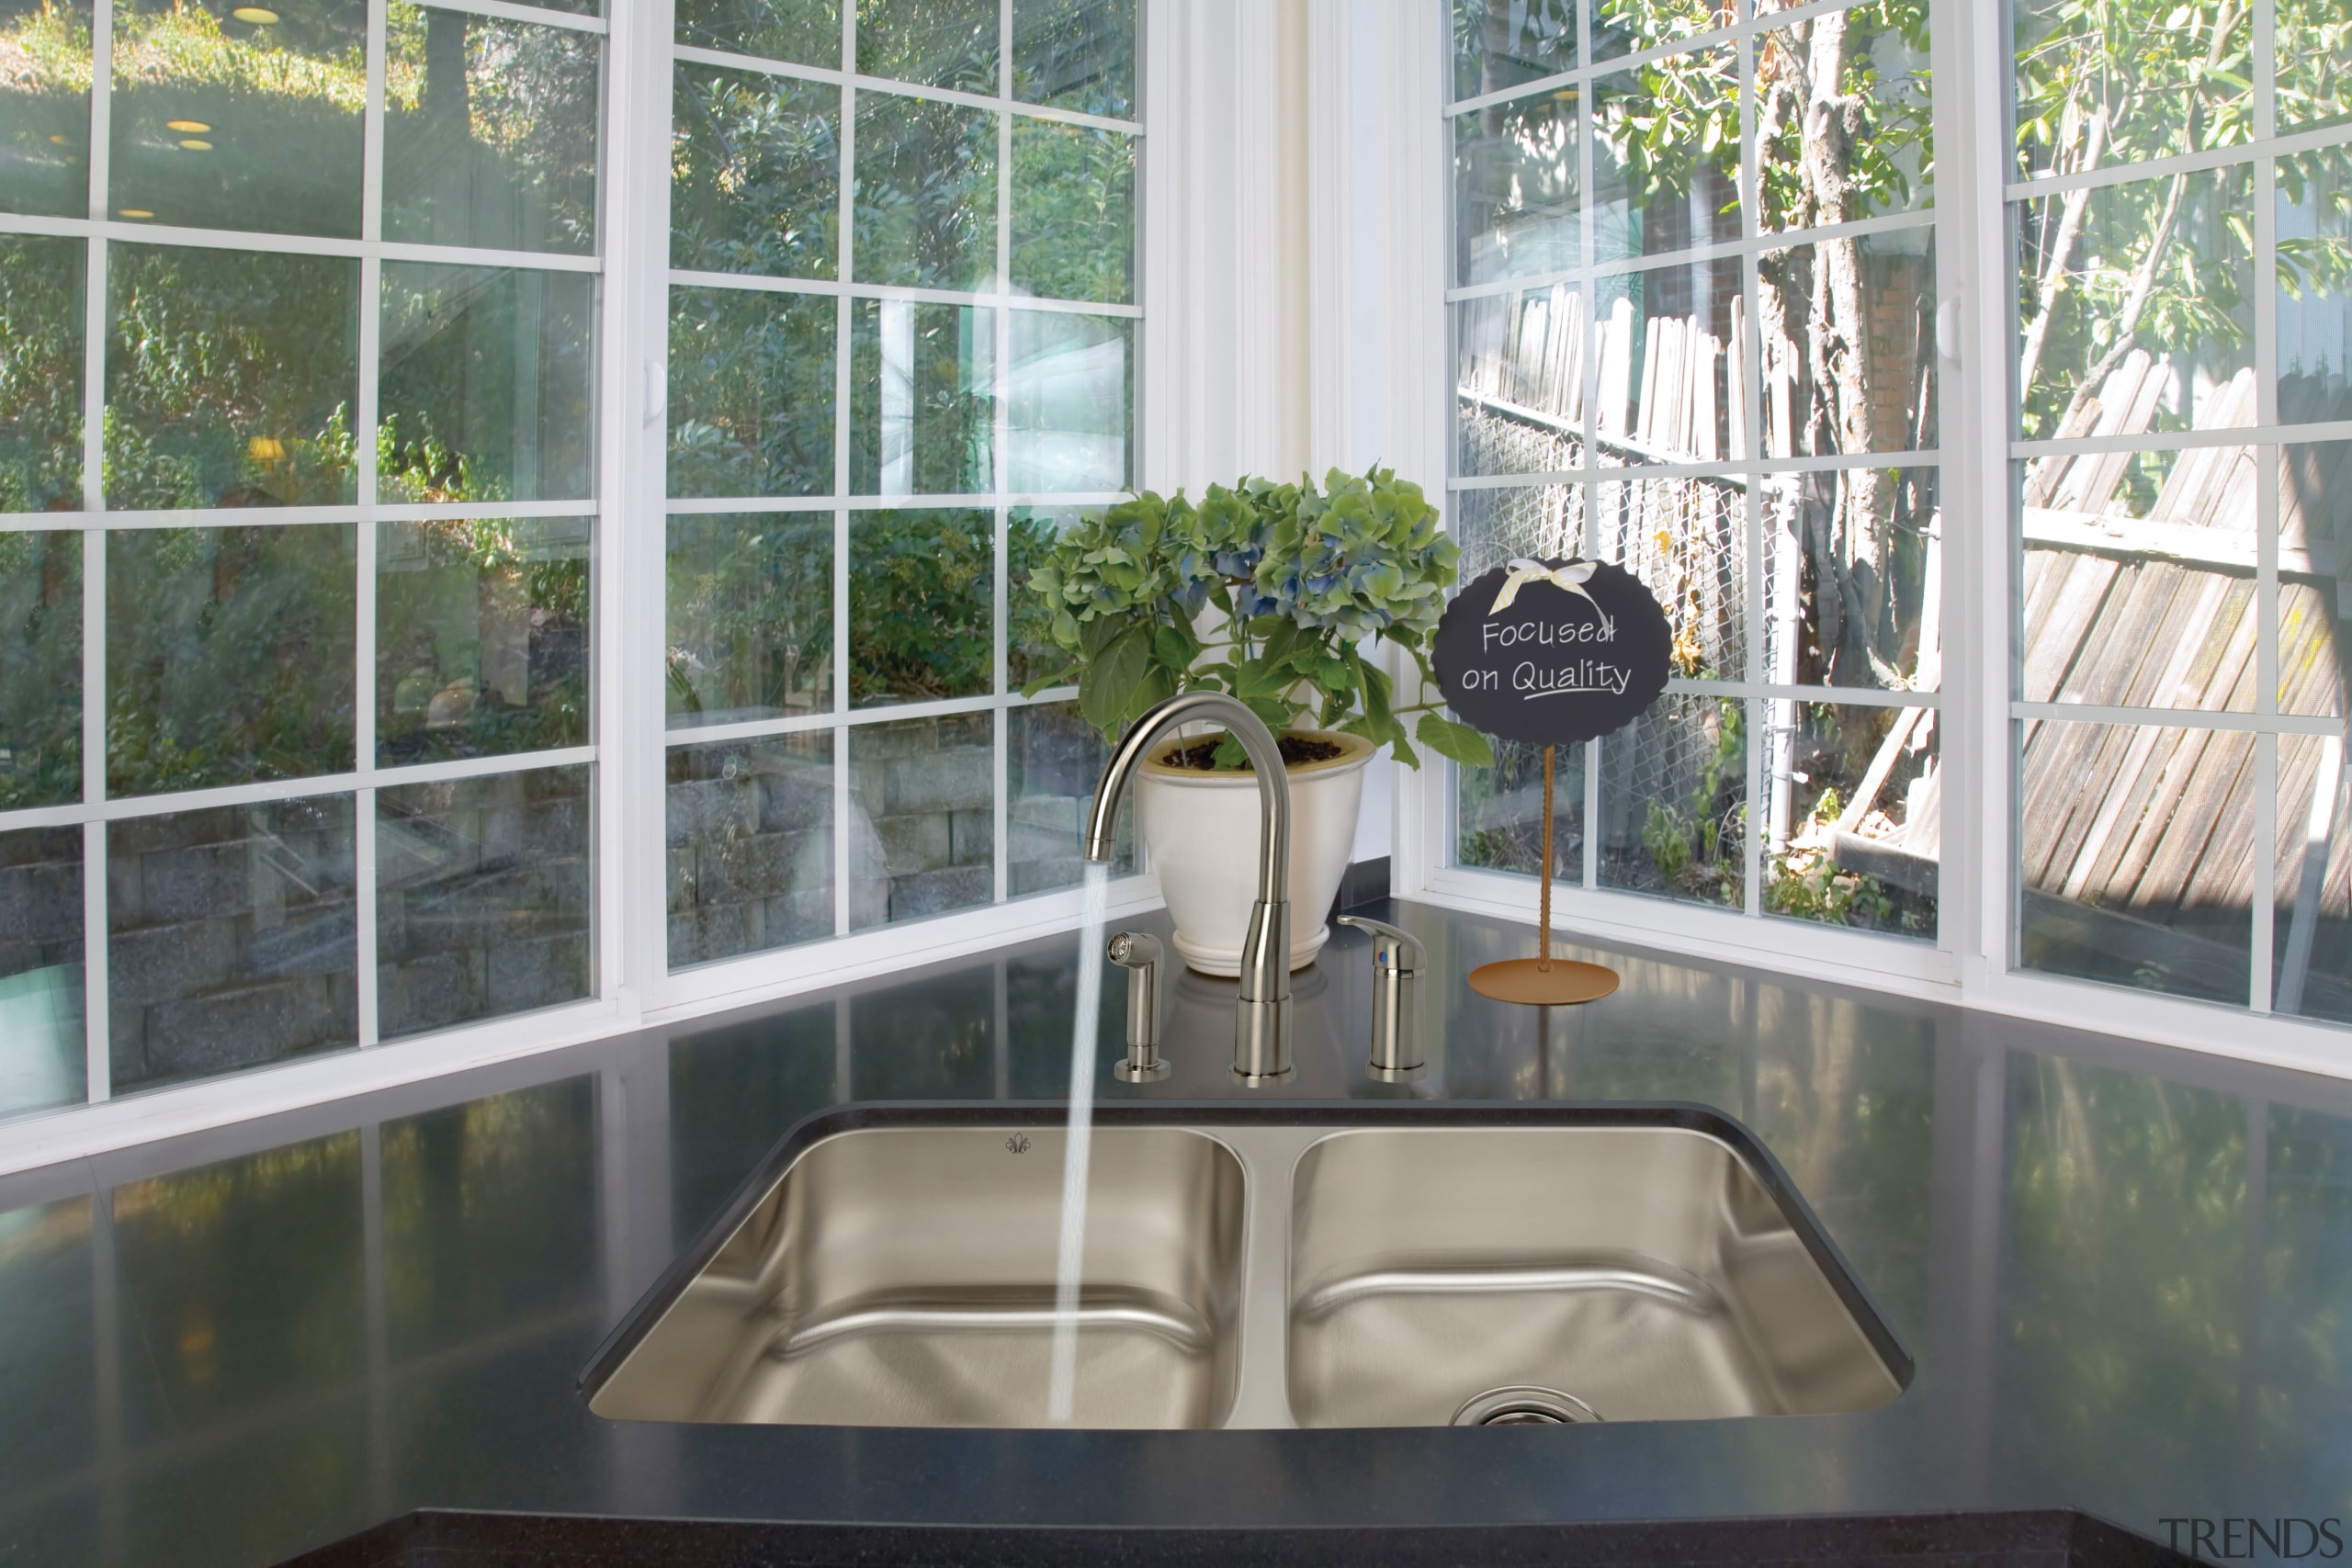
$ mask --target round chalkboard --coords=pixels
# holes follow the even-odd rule
[[[1638,579],[1612,564],[1517,559],[1466,584],[1446,609],[1435,635],[1431,661],[1445,700],[1464,721],[1488,734],[1530,745],[1558,745],[1590,739],[1619,729],[1644,712],[1663,691],[1670,670],[1671,633],[1663,609]]]

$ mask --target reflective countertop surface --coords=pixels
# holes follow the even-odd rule
[[[1226,1525],[1522,1520],[2070,1506],[2162,1538],[2165,1517],[2352,1517],[2352,1084],[1685,960],[1578,946],[1624,976],[1615,996],[1551,1015],[1483,1001],[1461,983],[1476,963],[1524,953],[1527,930],[1404,903],[1374,907],[1426,942],[1431,1074],[1411,1087],[1368,1081],[1369,941],[1345,929],[1298,982],[1298,1080],[1270,1091],[1229,1085],[1231,984],[1176,977],[1164,1036],[1174,1076],[1150,1087],[1115,1084],[1123,987],[1103,987],[1103,1098],[1690,1100],[1738,1115],[1781,1159],[1919,1363],[1908,1391],[1862,1415],[1592,1426],[1247,1432],[910,1431],[608,1423],[587,1411],[574,1381],[591,1350],[792,1122],[843,1100],[1057,1099],[1067,1087],[1075,943],[1069,937],[0,1180],[0,1562],[262,1565],[417,1506],[819,1520]]]

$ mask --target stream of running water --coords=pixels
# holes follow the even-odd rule
[[[1073,1416],[1081,1265],[1083,1257],[1095,1068],[1100,1019],[1108,865],[1090,862],[1086,864],[1081,921],[1078,933],[1078,971],[1069,1096],[1069,1111],[1056,1283],[1056,1303],[1047,1393],[1047,1419],[1067,1424]]]

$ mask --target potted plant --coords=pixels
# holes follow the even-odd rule
[[[1360,477],[1331,470],[1321,488],[1245,478],[1234,486],[1210,485],[1198,504],[1147,491],[1090,516],[1057,539],[1028,579],[1065,665],[1029,682],[1026,692],[1076,682],[1081,714],[1111,739],[1156,704],[1184,690],[1220,689],[1246,702],[1279,737],[1294,801],[1290,871],[1294,969],[1311,962],[1329,937],[1321,918],[1336,895],[1354,839],[1364,769],[1383,744],[1408,766],[1419,766],[1414,740],[1460,762],[1491,764],[1485,737],[1438,714],[1436,699],[1398,706],[1376,649],[1400,648],[1432,693],[1426,647],[1456,573],[1459,552],[1419,488],[1376,468]],[[1258,795],[1239,742],[1224,735],[1168,739],[1145,762],[1138,786],[1138,821],[1177,929],[1175,945],[1190,965],[1210,975],[1237,973],[1259,850]]]

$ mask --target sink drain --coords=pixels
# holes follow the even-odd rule
[[[1602,1417],[1581,1399],[1559,1391],[1531,1384],[1496,1388],[1471,1397],[1455,1412],[1451,1424],[1457,1427],[1475,1426],[1578,1424],[1602,1421]]]

